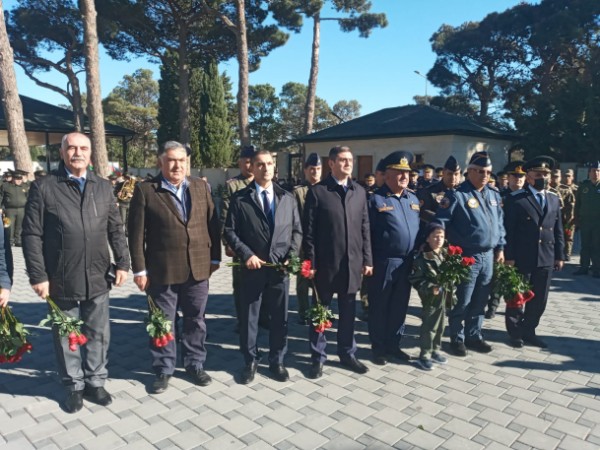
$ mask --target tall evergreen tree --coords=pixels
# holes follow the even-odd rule
[[[206,67],[201,84],[199,124],[199,138],[200,160],[204,167],[226,167],[231,162],[232,150],[231,140],[232,130],[229,120],[223,80],[219,73],[217,63],[213,60]]]

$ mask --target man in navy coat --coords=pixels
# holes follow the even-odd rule
[[[506,264],[515,265],[520,272],[524,274],[532,285],[532,289],[535,295],[525,306],[524,315],[512,308],[506,311],[514,315],[513,320],[506,320],[512,346],[521,347],[524,343],[545,349],[546,345],[536,334],[536,330],[546,306],[553,269],[561,271],[564,259],[564,237],[561,217],[559,197],[548,189],[551,172],[554,166],[554,161],[551,157],[539,156],[526,163],[523,168],[527,173],[525,187],[507,196],[505,204],[505,224],[507,239],[505,250]]]

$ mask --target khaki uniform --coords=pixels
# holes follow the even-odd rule
[[[548,189],[558,195],[560,202],[562,222],[563,223],[565,243],[565,254],[568,259],[572,252],[574,228],[575,208],[575,195],[572,189],[568,185],[560,184],[556,187]]]
[[[6,215],[10,220],[10,240],[12,245],[21,246],[21,229],[30,186],[28,183],[22,183],[20,186],[12,183],[7,183],[3,186],[2,207]]]
[[[589,179],[582,182],[577,190],[575,206],[575,218],[578,228],[581,232],[581,259],[580,263],[582,269],[589,269],[591,260],[594,275],[600,276],[600,182],[594,183]]]
[[[306,323],[306,313],[309,307],[309,290],[311,283],[308,279],[298,274],[296,277],[296,288],[298,304],[298,321],[301,323]],[[298,210],[302,223],[304,223],[303,218],[305,201],[309,188],[308,184],[303,184],[294,188],[292,192],[298,206]],[[302,253],[300,257],[302,260]]]

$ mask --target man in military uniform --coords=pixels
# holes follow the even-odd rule
[[[412,168],[409,177],[409,183],[408,188],[416,192],[417,188],[419,175],[419,170]]]
[[[575,209],[575,224],[581,232],[581,249],[580,268],[574,273],[577,275],[584,275],[588,273],[591,259],[593,275],[596,278],[600,278],[600,160],[589,164],[588,179],[584,181],[579,185],[576,196]]]
[[[564,247],[562,223],[558,195],[548,190],[550,174],[555,163],[553,158],[546,156],[538,156],[525,164],[527,186],[523,189],[514,192],[506,197],[505,208],[506,245],[505,250],[506,264],[515,266],[531,284],[534,295],[533,299],[526,303],[524,308],[507,308],[506,319],[507,330],[511,339],[511,346],[520,347],[526,344],[542,348],[547,346],[536,334],[536,330],[546,306],[553,271],[562,269],[564,258]]]
[[[443,167],[436,167],[435,170],[435,174],[434,178],[436,181],[440,181],[442,179],[443,173]]]
[[[309,188],[321,180],[322,168],[322,163],[321,159],[317,153],[311,153],[307,158],[304,165],[304,182],[293,190],[293,194],[296,200],[298,206],[299,216],[303,224],[304,205]],[[309,323],[306,317],[306,313],[309,306],[309,288],[311,284],[307,278],[298,274],[296,280],[296,288],[298,303],[298,323],[305,325]]]
[[[223,199],[221,215],[221,223],[224,224],[228,211],[231,198],[236,192],[248,186],[254,179],[251,169],[251,160],[255,152],[255,147],[250,145],[241,148],[238,160],[238,167],[241,173],[226,182],[226,193]],[[242,287],[240,284],[240,276],[241,266],[232,267],[232,273],[233,295],[238,323],[235,330],[239,330],[240,304],[240,291]],[[259,325],[264,328],[268,328],[269,319],[268,316],[268,308],[265,302],[261,302]],[[226,242],[223,240],[225,247],[226,256],[234,257],[234,262],[239,262],[232,250],[228,247]]]
[[[128,236],[128,220],[130,203],[133,196],[133,189],[130,187],[133,179],[131,175],[127,173],[123,173],[123,180],[115,185],[115,196],[117,197],[117,201],[119,209],[120,216],[125,229],[126,236]]]
[[[490,293],[494,261],[503,262],[504,258],[503,248],[506,243],[500,193],[488,186],[489,178],[492,172],[492,164],[487,152],[476,152],[471,158],[467,168],[468,176],[466,181],[462,183],[454,190],[447,191],[439,206],[436,217],[445,223],[447,238],[450,244],[460,246],[463,250],[463,255],[475,258],[475,264],[471,266],[471,276],[457,287],[457,303],[449,313],[449,332],[451,339],[451,349],[456,356],[466,356],[468,347],[478,352],[487,353],[493,349],[483,338],[482,327],[485,307]]]
[[[27,202],[29,188],[29,184],[24,182],[23,177],[29,174],[25,171],[19,170],[15,170],[12,174],[12,182],[5,184],[3,191],[2,207],[6,215],[10,221],[10,239],[11,245],[21,247],[21,229],[25,211],[25,206]]]
[[[35,181],[39,180],[44,177],[48,175],[47,174],[46,170],[42,169],[40,169],[36,171],[35,170],[34,175]]]
[[[433,178],[434,166],[429,164],[422,165],[423,176],[419,178],[417,185],[417,190],[426,188],[435,182]]]
[[[499,191],[502,199],[502,203],[504,204],[506,197],[512,193],[523,188],[525,181],[526,172],[523,168],[526,161],[519,160],[511,162],[505,166],[504,171],[507,175],[507,181],[508,187]],[[493,319],[495,316],[500,303],[500,296],[492,293],[489,298],[485,315],[485,319]],[[493,292],[493,283],[491,289]]]
[[[576,193],[578,188],[578,186],[575,182],[574,176],[574,172],[572,169],[568,169],[565,171],[565,175],[564,184],[570,188],[571,188],[574,193]]]
[[[399,348],[405,325],[411,287],[408,278],[412,270],[413,250],[419,227],[419,201],[413,192],[407,189],[410,171],[410,164],[414,158],[412,152],[402,151],[395,151],[385,158],[385,184],[372,195],[368,203],[373,259],[373,276],[368,280],[370,302],[369,309],[369,334],[372,346],[373,362],[379,365],[385,365],[389,355],[405,361],[411,358]]]
[[[574,216],[575,196],[571,188],[561,183],[561,173],[560,169],[554,169],[551,176],[549,191],[558,195],[560,201],[560,205],[563,229],[564,230],[565,254],[566,261],[570,260],[570,257],[573,243],[574,223]]]
[[[378,163],[376,167],[375,176],[375,184],[377,188],[383,186],[384,182],[384,177],[385,169],[383,166],[383,159],[381,159]]]
[[[421,227],[424,228],[430,221],[434,219],[440,202],[444,197],[447,191],[455,188],[459,185],[461,176],[461,169],[457,160],[451,155],[444,164],[440,181],[435,183],[424,189],[418,190],[417,195],[421,207],[420,211]]]
[[[506,171],[501,171],[497,173],[497,188],[501,191],[507,188],[508,188],[508,175]]]

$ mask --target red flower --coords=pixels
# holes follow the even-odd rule
[[[324,325],[325,325],[325,328],[328,329],[332,327],[332,322],[329,320],[327,320]]]
[[[173,341],[174,339],[174,337],[172,333],[170,332],[166,334],[166,336],[168,340],[169,341]]]
[[[523,298],[524,303],[525,303],[531,300],[535,297],[535,293],[531,290],[530,290],[525,293],[524,294],[524,300]]]
[[[466,267],[471,266],[475,264],[475,259],[472,257],[463,257],[461,263],[462,265]]]
[[[75,344],[70,344],[69,346],[69,350],[73,352],[77,350],[77,345]]]
[[[301,276],[308,278],[310,277],[310,273],[312,269],[312,264],[310,260],[306,260],[302,262],[301,269]]]
[[[78,337],[77,341],[79,345],[84,345],[86,344],[88,340],[86,336],[84,334],[80,334]]]
[[[153,345],[158,348],[159,348],[163,347],[161,339],[158,337],[156,337],[152,339]]]
[[[325,323],[319,323],[319,324],[315,326],[315,331],[318,333],[323,333],[325,331],[326,327],[325,328]]]
[[[451,255],[461,255],[463,251],[461,247],[459,246],[455,246],[449,245],[448,250],[448,254]]]
[[[518,293],[513,297],[512,301],[518,303],[523,303],[524,301],[524,296],[522,293]]]
[[[564,230],[564,232],[567,237],[571,237],[572,233],[572,231],[571,230],[567,228],[567,229]]]

